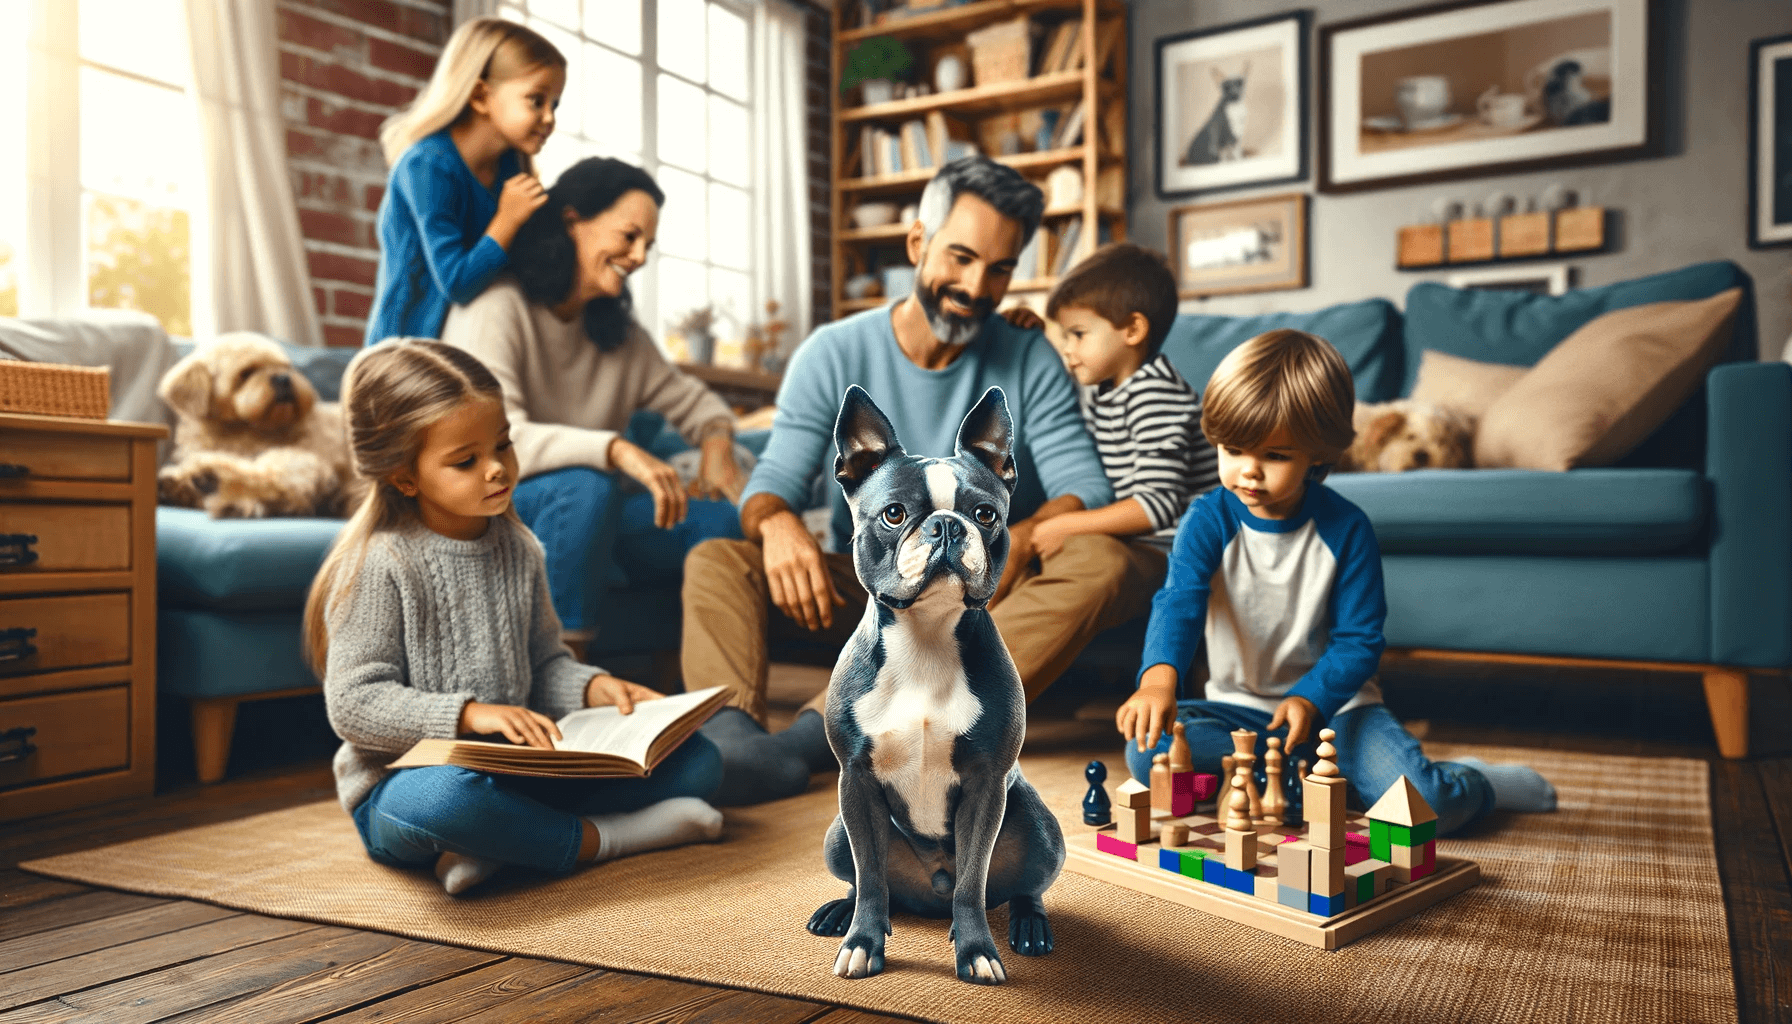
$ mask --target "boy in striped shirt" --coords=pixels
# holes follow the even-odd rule
[[[1063,336],[1060,353],[1079,385],[1079,405],[1116,498],[1111,505],[1059,515],[1038,525],[1033,543],[1043,556],[1052,553],[1072,534],[1108,534],[1147,549],[1156,566],[1153,587],[1161,583],[1177,523],[1192,499],[1218,485],[1216,454],[1200,431],[1201,400],[1160,351],[1177,313],[1178,294],[1168,263],[1156,253],[1128,242],[1102,247],[1063,278],[1048,298],[1046,315],[1059,323]]]

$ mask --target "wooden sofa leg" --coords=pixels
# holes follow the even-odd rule
[[[1714,669],[1703,673],[1704,690],[1720,753],[1726,758],[1737,759],[1746,757],[1748,752],[1748,675],[1747,671],[1728,669]]]
[[[197,773],[200,782],[206,784],[216,783],[223,779],[228,759],[239,699],[235,697],[193,699],[191,706],[192,729]]]

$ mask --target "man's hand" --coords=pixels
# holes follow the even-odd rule
[[[1037,312],[1026,305],[1016,305],[1000,311],[1000,315],[1012,325],[1017,328],[1024,330],[1038,330],[1044,328],[1044,321]]]
[[[1141,677],[1138,690],[1116,712],[1116,727],[1122,735],[1135,742],[1141,752],[1155,748],[1164,733],[1170,731],[1177,712],[1175,695],[1177,672],[1165,663],[1151,666]]]
[[[610,443],[609,456],[612,467],[638,481],[646,488],[653,498],[655,527],[668,529],[684,520],[686,513],[687,496],[680,483],[676,470],[644,449],[618,436]]]
[[[621,714],[632,714],[635,702],[662,699],[664,695],[644,686],[620,679],[607,673],[599,673],[591,678],[585,690],[584,701],[586,707],[616,706]]]
[[[1305,742],[1309,735],[1312,725],[1319,717],[1316,706],[1306,699],[1298,696],[1289,696],[1277,706],[1267,728],[1272,731],[1285,724],[1289,727],[1283,749],[1290,750]]]
[[[759,523],[762,540],[763,558],[772,602],[789,617],[812,631],[831,627],[834,608],[846,603],[835,587],[818,544],[795,513],[785,510],[768,516]]]
[[[709,434],[701,443],[701,460],[698,474],[689,491],[690,497],[727,500],[732,503],[737,502],[745,484],[734,454],[732,433],[725,430]]]
[[[1021,575],[1035,556],[1034,535],[1037,525],[1034,520],[1030,519],[1009,526],[1010,548],[1002,576],[988,606],[992,609],[1003,600],[1018,582]]]
[[[554,721],[539,713],[525,707],[475,702],[469,702],[463,706],[457,725],[457,735],[478,735],[501,734],[515,744],[548,749],[554,749],[554,741],[561,738],[561,733]]]

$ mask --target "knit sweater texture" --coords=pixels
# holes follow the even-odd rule
[[[422,738],[454,739],[462,710],[468,701],[527,706],[555,720],[583,706],[586,684],[600,670],[576,661],[561,640],[561,625],[550,600],[541,545],[525,528],[505,517],[493,517],[484,536],[470,542],[444,537],[419,525],[377,535],[369,544],[350,597],[332,610],[323,690],[330,723],[344,743],[333,759],[340,802],[351,812],[390,771],[386,766]]]
[[[644,328],[633,324],[622,344],[606,353],[586,336],[581,317],[562,322],[549,308],[529,302],[515,281],[506,276],[465,306],[456,306],[449,314],[441,339],[476,356],[501,383],[522,477],[578,465],[609,472],[609,444],[627,428],[632,413],[644,408],[658,412],[688,441],[695,445],[710,429],[733,425],[731,408],[701,382],[668,363]]]

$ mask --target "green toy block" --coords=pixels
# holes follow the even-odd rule
[[[1392,860],[1390,851],[1392,826],[1385,822],[1372,820],[1370,835],[1370,857],[1374,859],[1388,861]]]
[[[1435,839],[1436,829],[1436,819],[1411,827],[1411,844],[1416,846]]]
[[[1356,901],[1358,905],[1368,902],[1376,896],[1375,876],[1371,873],[1364,873],[1356,879],[1357,887]]]
[[[1180,873],[1185,876],[1197,879],[1203,879],[1204,866],[1206,859],[1206,852],[1202,850],[1183,850],[1181,854]]]

